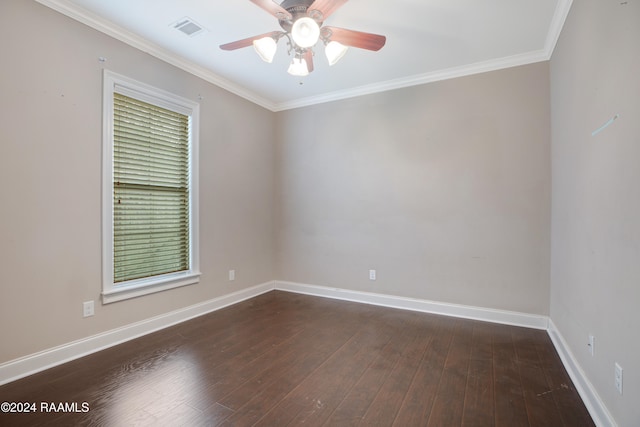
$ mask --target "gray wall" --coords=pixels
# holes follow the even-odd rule
[[[550,191],[549,94],[547,62],[278,113],[277,163],[277,279],[297,282],[546,315],[549,303]],[[377,281],[369,281],[368,269],[377,269]]]
[[[273,279],[273,218],[274,114],[32,1],[2,0],[0,8],[3,23],[0,27],[0,178],[0,363],[265,282]],[[101,288],[101,199],[102,65],[97,59],[107,57],[106,68],[194,100],[201,97],[200,166],[200,228],[202,278],[199,284],[104,306],[97,303],[95,317],[82,319],[82,301],[99,299]],[[227,281],[227,270],[236,268],[237,278],[234,282]]]
[[[637,336],[640,265],[640,139],[640,80],[637,75],[640,65],[640,5],[636,2],[575,1],[550,65],[542,63],[274,114],[33,2],[4,0],[0,4],[0,66],[0,260],[0,358],[3,362],[275,279],[539,314],[549,314],[620,426],[638,424],[640,342]],[[99,299],[101,271],[101,83],[103,67],[201,102],[201,260],[203,276],[200,284],[96,308],[96,317],[81,318],[82,301]],[[613,361],[625,367],[625,393],[619,397],[613,388]],[[590,133],[615,114],[621,117],[595,138]],[[586,337],[596,335],[596,356],[587,356]],[[237,281],[227,282],[227,269],[237,269]],[[378,270],[377,281],[368,281],[368,269]]]
[[[552,171],[552,223],[551,318],[568,343],[575,357],[620,426],[640,426],[640,343],[637,329],[640,322],[640,189],[640,5],[638,1],[621,2],[617,1],[583,0],[574,2],[551,61]],[[624,393],[621,397],[614,388],[614,364],[617,360],[624,369]],[[595,136],[590,135],[616,114],[620,116],[613,124]],[[595,335],[595,356],[587,354],[588,334]]]

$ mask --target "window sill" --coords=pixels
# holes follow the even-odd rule
[[[195,284],[199,282],[200,272],[187,272],[167,275],[150,279],[143,279],[129,282],[119,285],[113,285],[111,290],[102,292],[102,303],[107,304],[115,302],[138,297],[184,286]]]

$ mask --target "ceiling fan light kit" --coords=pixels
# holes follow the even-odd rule
[[[271,63],[275,55],[277,48],[277,43],[272,37],[268,36],[253,41],[254,48],[262,60],[266,62]]]
[[[325,48],[325,52],[329,65],[332,66],[336,63],[347,53],[348,47],[336,41],[332,41],[327,43]]]
[[[320,27],[311,17],[301,17],[294,22],[291,29],[291,36],[296,45],[301,48],[310,48],[318,42],[320,35]]]
[[[219,47],[224,50],[235,50],[252,45],[261,59],[269,63],[273,61],[277,48],[277,43],[281,38],[286,37],[288,41],[288,54],[293,56],[288,70],[289,74],[300,77],[308,75],[313,69],[313,48],[321,39],[325,46],[325,52],[329,65],[333,65],[343,57],[350,46],[375,51],[380,50],[386,42],[387,37],[335,27],[323,26],[324,20],[348,0],[285,0],[279,5],[272,0],[249,0],[277,18],[284,31],[276,31],[225,44]]]
[[[287,72],[292,75],[298,77],[303,77],[309,74],[308,64],[304,58],[293,57]]]

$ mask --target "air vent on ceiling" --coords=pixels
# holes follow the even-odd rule
[[[189,17],[185,17],[170,25],[174,28],[180,31],[184,34],[190,37],[196,36],[204,31],[204,28]]]

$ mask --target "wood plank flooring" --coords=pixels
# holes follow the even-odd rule
[[[434,426],[593,426],[592,422],[545,331],[425,314],[283,292],[273,291],[236,305],[68,363],[0,387],[0,402],[35,402],[38,413],[0,415],[0,426],[125,426],[129,425],[172,426]],[[42,412],[42,404],[77,403],[78,412]],[[85,401],[89,412],[81,412]]]

